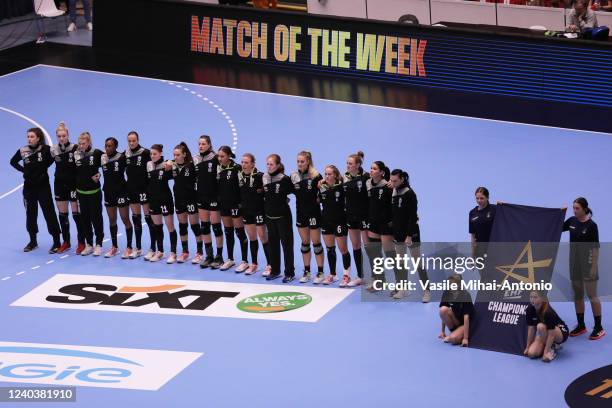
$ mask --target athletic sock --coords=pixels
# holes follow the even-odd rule
[[[347,251],[346,253],[342,254],[342,258],[343,264],[344,269],[346,270],[350,269],[351,263],[351,258],[349,253]]]
[[[205,247],[206,257],[212,259],[213,257],[213,247],[212,242],[208,242],[210,243],[205,243]]]
[[[176,253],[177,245],[177,234],[176,230],[174,230],[170,232],[171,251],[171,252]]]
[[[587,327],[585,326],[584,317],[584,313],[576,313],[578,324],[578,326],[583,327]]]
[[[182,240],[181,243],[182,247],[182,251],[186,253],[190,252],[189,251],[188,246],[188,240]]]
[[[126,234],[127,244],[127,248],[132,248],[132,242],[133,232],[133,228],[131,227],[127,228],[126,229]]]
[[[353,255],[357,272],[357,274],[359,278],[363,278],[363,264],[362,251],[360,247],[359,249],[353,250]]]
[[[257,258],[258,260],[259,241],[257,240],[251,240],[253,241],[249,241],[252,263],[257,264],[258,263]]]
[[[62,238],[64,242],[69,243],[70,241],[70,229],[69,218],[68,213],[59,213],[59,219],[61,230]]]
[[[595,326],[595,328],[600,329],[602,328],[601,321],[601,315],[599,316],[594,316]]]

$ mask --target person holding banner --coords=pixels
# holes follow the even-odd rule
[[[587,332],[584,320],[584,295],[585,289],[590,302],[595,324],[589,340],[597,340],[606,335],[601,323],[601,304],[597,294],[598,268],[599,246],[599,237],[597,224],[592,219],[592,211],[588,205],[588,201],[582,196],[573,201],[574,216],[566,220],[563,226],[563,231],[570,231],[570,278],[572,283],[577,321],[577,326],[569,333],[573,338]]]
[[[492,227],[495,216],[496,206],[489,203],[489,190],[485,187],[478,187],[475,192],[475,197],[477,205],[469,213],[469,232],[471,236],[472,250],[472,257],[474,258],[483,256],[487,251],[487,245],[490,239]]]
[[[543,362],[551,362],[556,356],[556,352],[560,349],[559,345],[567,340],[569,333],[568,327],[565,323],[558,315],[549,303],[545,295],[537,290],[530,293],[530,305],[526,308],[527,330],[527,345],[524,351],[524,355],[530,358],[537,358],[542,357]]]
[[[463,348],[469,346],[470,321],[473,320],[475,310],[469,293],[461,288],[461,275],[457,274],[453,274],[448,279],[450,289],[445,291],[442,296],[442,299],[439,305],[439,314],[442,321],[441,332],[438,337],[446,343],[450,343],[454,345],[461,344]],[[446,336],[445,328],[450,330],[450,334]]]

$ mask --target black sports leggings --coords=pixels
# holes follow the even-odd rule
[[[284,271],[285,276],[295,276],[293,245],[294,247],[293,229],[292,218],[290,214],[279,218],[270,218],[266,216],[266,224],[268,231],[268,235],[269,253],[270,257],[269,262],[272,270],[271,274],[280,274],[280,265],[281,257],[280,248],[282,244],[284,260]]]
[[[102,211],[102,194],[100,190],[95,193],[93,194],[84,194],[78,193],[78,199],[80,208],[82,225],[83,231],[87,244],[93,245],[93,235],[95,230],[95,245],[102,245],[104,235]]]
[[[23,193],[24,205],[26,209],[26,227],[31,236],[35,236],[38,232],[37,217],[38,219],[38,204],[41,207],[47,226],[48,233],[53,237],[54,241],[59,242],[60,228],[53,200],[49,183],[48,182],[34,185],[24,185]]]

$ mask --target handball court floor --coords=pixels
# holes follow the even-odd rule
[[[78,387],[77,402],[65,405],[73,407],[145,406],[224,407],[339,406],[356,407],[392,404],[437,407],[452,405],[478,407],[565,406],[563,394],[568,384],[580,375],[612,362],[611,335],[593,343],[584,336],[569,340],[553,364],[501,353],[449,346],[436,339],[440,328],[436,303],[400,302],[362,302],[359,290],[347,290],[348,295],[315,322],[25,307],[10,306],[18,299],[57,274],[158,278],[170,283],[179,280],[264,284],[260,274],[250,277],[184,265],[149,264],[144,261],[46,255],[50,242],[41,214],[38,250],[26,255],[21,250],[27,239],[21,193],[21,176],[7,164],[11,156],[24,142],[27,127],[42,126],[55,142],[54,131],[59,121],[66,121],[73,143],[81,131],[91,131],[95,147],[102,148],[105,137],[116,136],[123,151],[128,130],[138,130],[143,147],[162,142],[168,156],[177,143],[184,139],[195,152],[199,134],[211,134],[215,148],[223,144],[235,147],[238,158],[244,152],[254,153],[262,169],[267,153],[279,153],[290,172],[298,150],[311,150],[318,169],[332,163],[343,169],[347,154],[363,149],[367,168],[373,160],[383,160],[390,169],[400,167],[408,171],[419,198],[420,225],[424,241],[468,242],[467,213],[474,205],[473,190],[480,185],[489,187],[494,201],[553,207],[570,206],[574,197],[586,196],[594,209],[602,242],[610,242],[612,227],[610,186],[612,139],[610,134],[522,124],[159,80],[42,65],[38,65],[0,77],[0,129],[5,158],[0,165],[0,206],[2,238],[0,242],[0,302],[1,342],[17,342],[198,352],[203,354],[156,391],[90,387]],[[570,327],[576,322],[572,303],[559,303],[554,306]],[[612,306],[604,303],[604,327],[612,328],[609,322]],[[289,288],[276,281],[279,290],[300,290],[299,282]],[[301,274],[301,259],[296,245],[296,272]],[[592,316],[587,305],[587,325],[592,328]],[[142,244],[149,243],[146,228]]]

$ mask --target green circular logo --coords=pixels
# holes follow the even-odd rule
[[[256,313],[272,313],[288,311],[300,308],[308,304],[312,301],[312,297],[310,295],[298,292],[275,292],[271,293],[260,294],[248,297],[240,301],[237,305],[237,308],[245,312]]]

